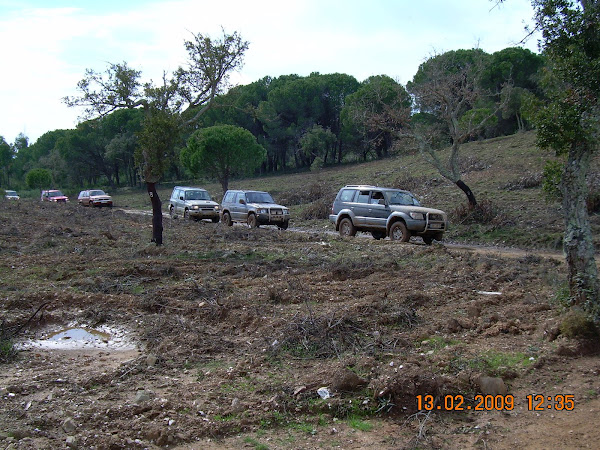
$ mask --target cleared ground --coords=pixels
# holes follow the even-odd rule
[[[119,328],[136,346],[135,351],[108,347],[65,351],[36,349],[21,351],[15,360],[0,364],[0,444],[17,448],[197,448],[522,448],[595,447],[600,435],[596,422],[600,404],[600,359],[589,345],[560,335],[558,326],[563,318],[564,262],[556,254],[528,251],[500,252],[441,245],[404,244],[368,239],[340,239],[325,222],[299,232],[172,220],[165,220],[165,247],[150,245],[150,217],[113,210],[26,201],[0,204],[0,316],[4,338],[20,329],[14,340],[37,338],[69,326]],[[492,388],[482,384],[481,376],[500,378],[514,399],[513,409],[500,411],[494,406],[476,412],[478,395]],[[568,411],[557,404],[526,398],[529,394],[573,395],[575,409]],[[418,408],[417,396],[433,395],[436,401],[431,412]],[[437,406],[457,408],[460,400],[464,411],[444,411]],[[317,391],[325,386],[331,397],[323,399]]]

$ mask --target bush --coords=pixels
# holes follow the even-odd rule
[[[331,209],[331,201],[324,198],[318,200],[313,202],[303,209],[299,215],[301,219],[309,220],[314,219],[328,219]]]
[[[567,315],[560,325],[560,330],[561,334],[568,338],[575,338],[592,339],[598,337],[598,330],[592,319],[582,311],[577,309],[572,309]]]
[[[496,205],[490,200],[484,199],[474,207],[469,204],[461,204],[450,214],[452,222],[463,224],[481,224],[501,226],[511,224],[508,218],[501,208]]]

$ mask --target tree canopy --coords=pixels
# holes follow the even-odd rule
[[[216,178],[220,183],[224,193],[227,189],[230,177],[245,174],[250,174],[261,165],[266,156],[266,150],[256,142],[256,138],[248,131],[242,128],[231,125],[222,125],[209,127],[196,131],[188,140],[187,147],[182,150],[180,158],[183,165],[195,174],[203,173]]]

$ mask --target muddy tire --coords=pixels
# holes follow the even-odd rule
[[[169,212],[171,219],[175,219],[176,217],[175,212],[173,207],[172,206],[169,208]]]
[[[189,210],[187,209],[185,209],[184,212],[184,216],[183,216],[185,220],[189,220],[190,218]]]
[[[286,230],[287,229],[289,225],[289,221],[284,221],[282,224],[278,225],[278,228],[282,230]]]
[[[212,223],[218,223],[220,219],[217,217],[211,219],[212,221]]]
[[[229,213],[228,212],[224,212],[222,218],[222,222],[228,226],[232,226],[233,224],[233,222]]]
[[[249,214],[247,219],[247,223],[250,228],[257,228],[258,226],[257,218],[256,218],[255,214]]]
[[[341,237],[350,237],[355,236],[356,232],[356,229],[352,222],[350,218],[345,218],[340,221],[339,228],[339,233]]]
[[[385,232],[379,231],[372,231],[371,233],[374,239],[379,240],[385,238],[386,236]]]
[[[396,221],[390,228],[390,239],[394,241],[404,242],[408,242],[410,238],[410,235],[407,229],[405,224],[401,221]]]
[[[431,236],[423,236],[422,238],[425,244],[428,245],[432,245],[434,238]]]

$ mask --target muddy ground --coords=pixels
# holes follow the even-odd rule
[[[0,448],[166,448],[189,449],[222,448],[301,448],[596,448],[600,435],[597,419],[600,408],[600,359],[589,342],[564,337],[559,326],[566,314],[563,300],[565,269],[560,255],[424,244],[418,240],[405,244],[362,238],[343,239],[324,231],[280,231],[273,227],[250,228],[165,219],[164,247],[151,245],[150,217],[115,209],[97,209],[25,201],[0,204],[0,317],[2,325],[0,396]],[[84,348],[46,348],[27,344],[71,326],[120,333],[122,342],[109,337]],[[496,403],[475,411],[481,394],[493,396]],[[547,400],[542,404],[530,396],[539,394]],[[515,407],[502,409],[513,397]],[[419,411],[418,395],[426,402]]]

